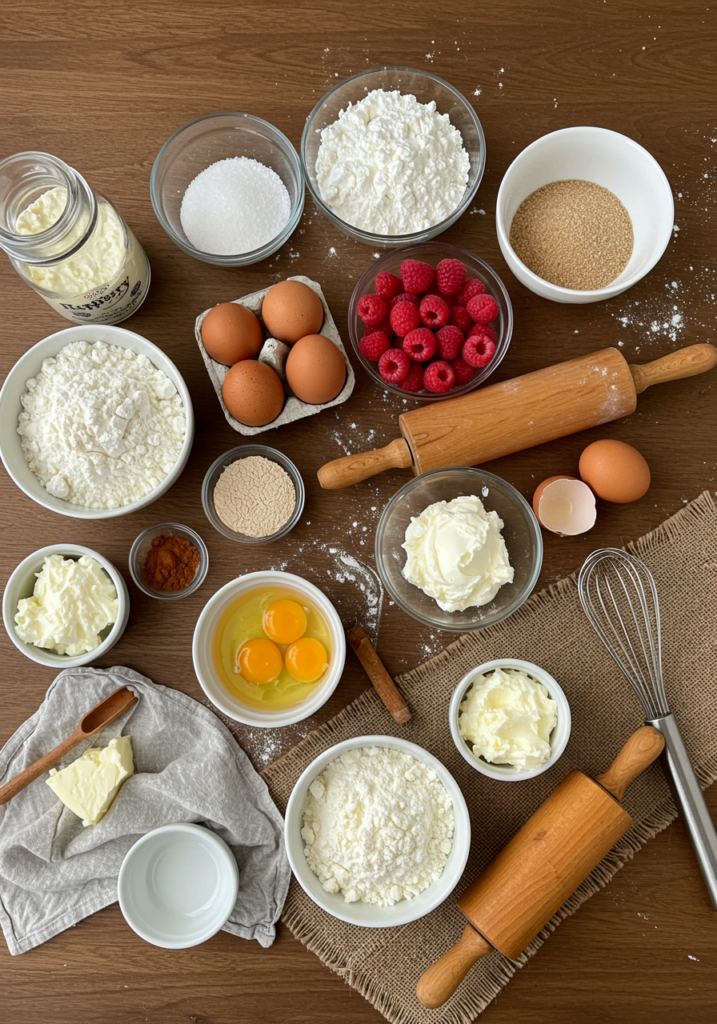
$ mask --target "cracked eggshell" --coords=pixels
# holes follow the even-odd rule
[[[533,495],[533,509],[542,527],[561,536],[574,536],[588,531],[594,526],[596,519],[596,507],[595,496],[588,485],[575,477],[565,475],[549,477],[539,484]]]

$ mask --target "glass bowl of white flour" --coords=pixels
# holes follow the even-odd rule
[[[453,86],[432,74],[407,67],[385,67],[363,71],[337,84],[322,98],[306,120],[300,152],[309,191],[325,217],[352,238],[373,246],[397,247],[434,238],[455,222],[469,207],[481,182],[487,158],[483,129],[471,104]]]
[[[353,738],[333,746],[313,761],[297,781],[288,803],[285,816],[285,842],[290,866],[301,887],[318,906],[342,921],[365,927],[384,928],[401,926],[427,915],[450,896],[465,870],[470,846],[471,826],[466,802],[456,781],[440,761],[422,747],[401,738],[377,735]],[[310,865],[306,810],[321,817],[323,846],[334,842],[342,847],[342,863],[349,865],[338,892],[333,878],[324,885]],[[352,830],[352,802],[362,823],[357,830]],[[355,881],[372,903],[351,891]]]
[[[0,456],[9,475],[20,489],[34,501],[53,512],[79,519],[105,519],[132,513],[158,499],[177,481],[188,459],[194,435],[194,418],[190,392],[175,365],[162,350],[138,334],[115,325],[78,325],[48,336],[25,352],[10,371],[0,392]]]

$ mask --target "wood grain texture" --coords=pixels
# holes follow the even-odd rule
[[[193,337],[194,317],[206,308],[300,272],[319,281],[342,332],[353,287],[372,259],[371,251],[331,228],[308,199],[299,229],[275,259],[245,270],[212,268],[183,255],[160,229],[149,202],[149,173],[160,146],[177,128],[196,117],[222,110],[247,111],[276,124],[298,148],[306,115],[333,83],[364,68],[399,63],[428,70],[449,81],[473,102],[486,132],[488,166],[474,205],[443,237],[478,253],[504,278],[517,320],[511,348],[494,376],[500,381],[615,344],[630,362],[649,362],[684,344],[714,340],[717,285],[714,262],[715,160],[715,10],[693,2],[617,0],[435,4],[337,3],[319,0],[302,9],[287,0],[252,4],[223,0],[147,4],[129,0],[117,8],[86,0],[51,10],[37,0],[6,0],[0,9],[0,138],[2,155],[33,147],[58,154],[116,203],[149,255],[153,276],[147,303],[126,325],[162,347],[187,379],[198,419],[194,450],[178,484],[149,509],[105,523],[82,523],[42,510],[18,491],[0,468],[0,588],[21,559],[44,544],[68,541],[95,547],[116,564],[129,584],[132,606],[127,632],[103,665],[123,663],[201,700],[191,661],[192,629],[208,595],[240,572],[284,566],[323,586],[347,623],[365,620],[367,578],[348,579],[341,551],[372,567],[372,540],[380,511],[411,470],[395,470],[343,492],[321,491],[315,472],[329,459],[390,443],[396,436],[397,405],[360,370],[350,403],[261,438],[297,462],[307,486],[306,511],[299,526],[282,543],[246,551],[212,531],[199,500],[202,477],[214,458],[240,441],[221,414]],[[253,1024],[257,1022],[378,1024],[381,1015],[283,930],[271,951],[223,934],[193,950],[170,952],[149,947],[125,926],[116,904],[32,952],[13,959],[1,943],[2,1017],[27,1024],[142,1024]],[[570,1024],[574,1021],[666,1024],[686,1011],[691,1024],[712,1022],[717,994],[717,928],[680,822],[658,837],[558,931],[483,1015],[488,1024]],[[524,289],[505,268],[494,233],[495,199],[504,169],[525,146],[547,131],[576,124],[596,124],[626,133],[653,152],[674,187],[678,230],[660,263],[624,297],[579,309],[551,304]],[[575,473],[581,449],[601,436],[624,439],[644,453],[652,470],[652,489],[636,505],[599,505],[598,523],[589,534],[569,539],[546,535],[541,588],[569,574],[599,545],[619,545],[652,529],[704,489],[717,487],[715,373],[647,390],[628,419],[500,459],[490,467],[530,498],[538,481],[557,473]],[[210,550],[209,575],[197,593],[168,607],[141,594],[131,583],[126,560],[132,540],[144,527],[173,518],[200,531]],[[33,342],[67,325],[20,280],[3,256],[0,260],[0,377]],[[54,674],[24,659],[2,633],[0,743],[35,711]],[[451,639],[418,625],[385,600],[380,629],[381,656],[393,676],[423,661]],[[260,768],[365,689],[363,670],[350,658],[342,681],[328,704],[308,723],[270,735],[233,726],[238,741]],[[717,786],[707,800],[717,814]]]

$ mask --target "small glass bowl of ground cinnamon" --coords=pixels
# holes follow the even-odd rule
[[[208,570],[208,552],[200,536],[188,527],[175,523],[163,523],[144,530],[136,539],[132,546],[129,557],[129,568],[135,584],[147,595],[162,600],[174,600],[188,596],[199,587],[205,578]]]

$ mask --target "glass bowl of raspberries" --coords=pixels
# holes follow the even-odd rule
[[[388,253],[375,262],[357,283],[349,306],[349,332],[355,352],[367,373],[393,393],[423,401],[435,401],[465,394],[486,380],[499,364],[508,350],[513,328],[512,306],[505,286],[491,267],[477,256],[462,248],[438,242],[426,242]]]

